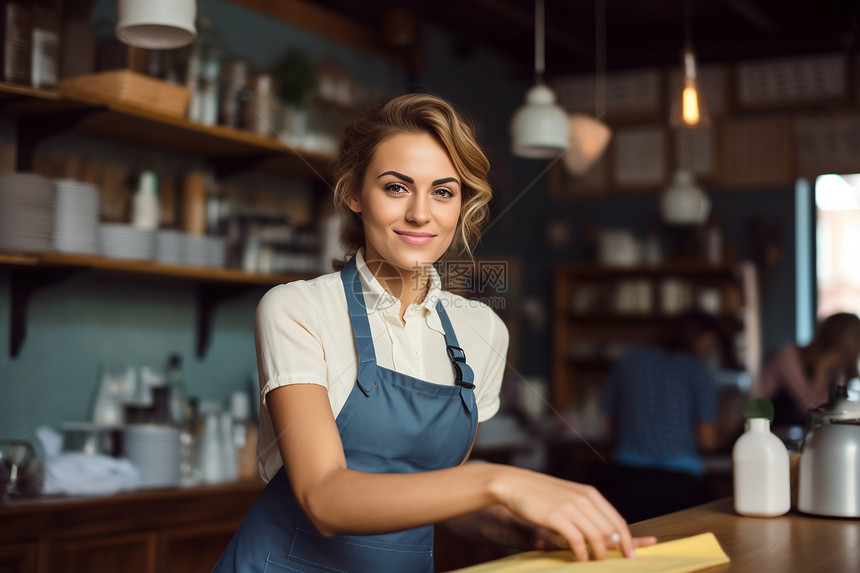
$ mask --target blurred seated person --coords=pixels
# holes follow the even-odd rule
[[[718,393],[716,381],[706,362],[719,343],[725,342],[725,331],[717,318],[695,310],[679,317],[676,329],[662,342],[631,349],[614,364],[601,390],[600,409],[605,418],[606,434],[613,445],[613,458],[616,468],[605,494],[628,521],[633,522],[678,510],[709,501],[714,497],[705,481],[701,453],[716,450],[720,445],[718,426]]]
[[[805,346],[789,343],[782,346],[768,359],[761,373],[759,387],[755,395],[770,398],[774,405],[774,425],[787,424],[805,424],[808,410],[827,402],[836,386],[846,384],[849,380],[858,376],[858,360],[860,356],[860,318],[850,313],[837,313],[826,318],[818,327],[811,342]]]

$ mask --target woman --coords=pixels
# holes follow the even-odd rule
[[[793,343],[782,346],[767,362],[761,373],[759,395],[770,398],[775,406],[774,424],[805,424],[808,410],[827,402],[837,384],[843,384],[857,376],[858,359],[860,359],[860,318],[850,313],[836,313],[825,319],[817,329],[809,345],[800,347]]]
[[[269,483],[216,566],[216,571],[432,571],[433,524],[487,509],[553,532],[582,559],[605,557],[606,546],[618,546],[631,557],[635,542],[622,518],[595,489],[517,468],[488,464],[466,464],[478,422],[495,414],[508,340],[505,326],[491,310],[442,290],[433,264],[451,253],[472,251],[492,193],[486,179],[489,166],[469,127],[449,104],[431,95],[405,95],[360,116],[345,132],[336,169],[335,204],[346,217],[344,241],[353,255],[339,272],[275,287],[259,303],[256,318],[256,338],[262,400],[259,451],[261,474]]]

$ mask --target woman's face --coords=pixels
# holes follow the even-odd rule
[[[360,193],[347,201],[353,212],[361,213],[366,241],[366,258],[368,262],[384,260],[401,269],[412,270],[432,264],[442,256],[452,243],[459,219],[462,199],[460,179],[444,147],[428,134],[399,133],[381,141],[365,173]]]

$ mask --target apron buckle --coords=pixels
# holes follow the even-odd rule
[[[456,346],[448,345],[447,348],[447,352],[451,361],[455,363],[466,363],[466,357],[465,353],[462,348]]]
[[[448,345],[447,350],[448,354],[456,373],[455,384],[470,389],[475,389],[475,384],[471,382],[474,380],[474,375],[471,369],[466,363],[466,358],[465,353],[462,348],[456,346]]]

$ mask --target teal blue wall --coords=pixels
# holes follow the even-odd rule
[[[101,368],[104,364],[114,363],[163,368],[169,353],[177,352],[182,356],[188,390],[202,399],[223,402],[231,391],[246,387],[254,368],[253,315],[256,301],[262,293],[257,289],[218,308],[213,316],[214,330],[208,355],[202,360],[195,358],[195,290],[193,284],[136,277],[111,277],[106,280],[86,271],[73,276],[62,283],[37,292],[30,301],[27,337],[19,356],[13,360],[8,354],[9,330],[10,270],[0,271],[0,359],[0,389],[0,436],[28,438],[39,425],[87,419]]]

